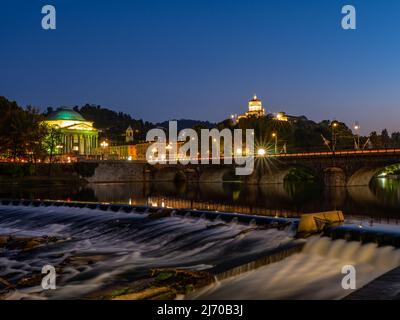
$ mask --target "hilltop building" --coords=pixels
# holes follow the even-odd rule
[[[285,112],[279,112],[275,115],[274,119],[278,121],[289,121],[289,117],[287,116]]]
[[[62,154],[81,155],[85,156],[93,154],[94,151],[98,144],[98,130],[93,127],[93,122],[88,121],[80,114],[72,109],[64,108],[59,108],[48,116],[44,123],[50,126],[59,128],[62,134],[61,143],[57,151],[58,154]]]
[[[126,143],[133,143],[133,130],[131,126],[130,126],[126,129],[125,138]]]
[[[262,117],[266,115],[266,111],[265,110],[262,106],[262,102],[255,94],[252,99],[248,102],[248,111],[245,113],[239,116],[238,119],[239,121],[241,118],[258,117]]]

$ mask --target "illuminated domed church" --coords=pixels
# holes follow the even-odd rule
[[[254,96],[248,103],[248,111],[244,114],[239,116],[238,118],[258,117],[262,117],[266,114],[265,110],[262,106],[262,102],[255,94]]]
[[[98,130],[93,127],[93,122],[88,121],[80,114],[72,109],[64,108],[60,108],[49,115],[45,121],[46,125],[53,126],[60,128],[62,135],[62,139],[59,147],[61,150],[57,152],[63,154],[88,155],[93,154],[98,145]]]

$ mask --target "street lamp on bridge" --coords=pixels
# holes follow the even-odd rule
[[[339,122],[335,120],[331,122],[332,136],[332,151],[335,152],[336,148],[337,139],[336,132],[336,131],[339,126]]]
[[[277,143],[278,145],[278,137],[276,132],[274,132],[273,131],[272,136],[274,139],[274,146],[275,154],[279,153],[278,152],[277,148],[278,149]]]
[[[354,124],[354,128],[353,126],[355,133],[355,149],[358,150],[360,149],[360,136],[359,134],[360,126],[357,120]]]

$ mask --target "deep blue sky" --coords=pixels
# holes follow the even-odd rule
[[[176,118],[186,118],[219,121],[231,114],[244,112],[249,98],[255,93],[261,97],[268,111],[283,111],[295,115],[304,115],[315,120],[338,118],[351,125],[357,119],[365,132],[375,129],[400,130],[400,1],[396,0],[337,0],[259,0],[125,0],[102,1],[86,0],[39,1],[31,0],[0,0],[0,94],[14,100],[23,105],[30,104],[41,107],[93,103],[129,113],[134,117],[154,121]],[[57,31],[45,31],[41,29],[41,6],[52,3],[57,8]],[[341,7],[346,4],[353,4],[357,10],[357,31],[341,30]]]

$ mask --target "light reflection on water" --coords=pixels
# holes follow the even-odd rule
[[[379,222],[389,218],[396,219],[400,217],[400,180],[381,178],[373,181],[370,187],[332,188],[325,188],[319,185],[303,183],[286,183],[282,185],[244,185],[237,183],[185,184],[185,183],[178,184],[162,182],[156,183],[114,183],[94,184],[83,186],[32,186],[28,187],[14,186],[0,189],[0,198],[48,199],[101,202],[115,202],[136,205],[152,205],[226,211],[271,215],[290,216],[305,212],[317,212],[329,210],[341,210],[347,215],[371,218]]]

